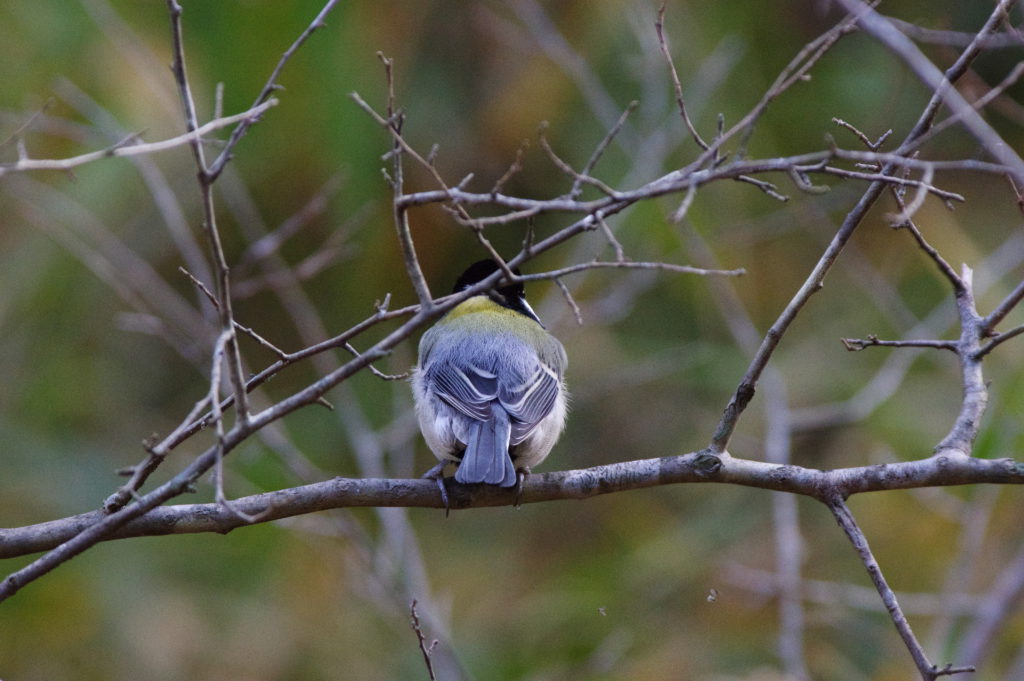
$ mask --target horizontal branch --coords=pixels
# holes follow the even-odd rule
[[[882,173],[862,173],[829,165],[830,161],[838,159],[876,165],[885,164],[923,172],[962,171],[1004,175],[1010,170],[1004,165],[971,159],[949,160],[925,160],[886,153],[857,151],[835,147],[825,150],[785,157],[735,161],[710,168],[684,168],[670,172],[633,190],[616,191],[596,199],[584,200],[562,196],[548,199],[523,198],[496,192],[471,192],[459,186],[404,194],[396,197],[396,207],[403,210],[416,206],[448,203],[460,206],[498,206],[512,212],[472,219],[477,226],[508,224],[544,213],[575,213],[591,215],[600,212],[606,217],[622,210],[639,201],[693,190],[716,181],[772,173],[786,173],[791,176],[824,175],[867,181],[879,181],[895,185],[915,187],[936,196],[944,201],[964,201],[963,195],[941,189],[923,181]]]
[[[217,130],[240,123],[253,123],[266,111],[277,104],[278,100],[273,98],[242,113],[213,120],[195,130],[172,138],[150,143],[135,143],[135,135],[107,148],[63,159],[34,159],[24,156],[11,163],[0,164],[0,176],[9,173],[42,170],[68,170],[91,162],[113,157],[123,157],[154,153],[188,145]]]
[[[866,339],[840,338],[847,351],[859,351],[871,347],[902,347],[943,349],[957,352],[958,346],[955,341],[935,340],[883,340],[874,335],[869,335]]]
[[[484,485],[464,486],[446,478],[451,509],[500,506],[572,499],[585,499],[605,494],[679,483],[717,482],[799,494],[821,499],[838,494],[843,497],[862,492],[969,484],[1024,484],[1024,465],[1011,459],[992,459],[939,455],[924,459],[826,471],[695,452],[683,455],[610,464],[583,469],[529,475],[518,498],[515,489]],[[435,481],[420,479],[362,479],[340,478],[234,499],[230,509],[216,503],[160,506],[126,523],[104,539],[212,532],[225,533],[248,524],[246,517],[266,522],[331,509],[361,507],[401,507],[444,508]],[[108,516],[100,510],[34,525],[0,530],[0,558],[10,558],[52,549]]]

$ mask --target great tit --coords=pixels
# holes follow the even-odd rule
[[[412,380],[416,409],[423,437],[440,462],[428,475],[440,479],[445,463],[458,463],[455,478],[459,483],[515,487],[520,472],[526,473],[547,457],[564,428],[567,410],[567,395],[563,378],[568,359],[562,344],[547,331],[526,301],[523,284],[517,283],[477,294],[456,306],[423,335],[419,347],[419,361]],[[500,269],[492,260],[482,260],[471,265],[458,279],[452,292],[459,293]]]

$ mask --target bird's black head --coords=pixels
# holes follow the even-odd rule
[[[526,302],[525,289],[522,283],[515,283],[488,291],[487,295],[498,304],[521,313],[540,323],[536,315]],[[452,293],[458,293],[483,280],[501,269],[493,260],[479,260],[470,266],[459,276]],[[518,268],[512,268],[512,272],[517,275],[522,274]]]

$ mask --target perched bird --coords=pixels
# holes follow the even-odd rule
[[[507,487],[516,486],[520,470],[524,474],[547,457],[564,428],[567,409],[567,397],[563,377],[568,361],[562,344],[548,333],[526,301],[523,284],[518,283],[479,293],[456,306],[423,335],[419,347],[419,360],[412,382],[417,414],[423,437],[440,462],[430,473],[439,480],[445,463],[457,462],[456,481],[468,484],[482,483]],[[471,265],[458,279],[453,291],[457,294],[500,269],[492,260],[482,260]]]

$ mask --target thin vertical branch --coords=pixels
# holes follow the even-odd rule
[[[984,377],[982,360],[980,356],[983,331],[983,322],[976,310],[973,288],[973,271],[963,264],[960,279],[964,286],[956,293],[956,302],[961,328],[957,349],[961,369],[962,391],[962,401],[960,410],[950,431],[936,447],[937,451],[957,453],[971,456],[974,441],[977,437],[988,400],[988,390]]]
[[[235,397],[235,410],[238,423],[243,424],[249,420],[248,402],[240,353],[235,334],[230,288],[229,270],[216,221],[216,214],[213,202],[212,185],[216,178],[209,173],[202,140],[195,138],[191,145],[196,164],[204,218],[204,228],[210,249],[215,271],[215,293],[219,308],[219,320],[222,332],[226,336],[225,357],[228,368],[228,375]],[[172,67],[184,109],[187,131],[192,132],[198,128],[198,117],[186,70],[181,20],[182,9],[177,0],[167,0],[171,19],[174,58]]]
[[[681,118],[694,141],[702,150],[706,150],[710,147],[703,139],[695,127],[689,115],[686,105],[679,76],[664,34],[664,22],[666,7],[664,0],[659,8],[655,27],[661,52],[669,68],[676,98],[676,102]]]
[[[428,644],[422,630],[418,614],[416,609],[417,603],[417,599],[412,599],[410,606],[410,619],[413,630],[417,637],[418,643],[430,681],[436,681],[432,658],[433,651],[438,641],[435,640]]]
[[[394,86],[393,61],[381,53],[377,54],[384,66],[387,88],[387,119],[383,120],[373,112],[379,122],[386,126],[392,137],[392,171],[391,180],[394,198],[393,205],[393,215],[398,238],[402,250],[405,268],[415,291],[419,303],[423,309],[431,309],[433,298],[420,264],[412,235],[407,208],[397,200],[404,194],[404,153],[409,149],[402,136],[402,114],[396,110]],[[353,92],[353,98],[367,111],[373,111]],[[422,160],[424,164],[433,167],[427,160]],[[435,177],[440,180],[440,176],[435,172]]]
[[[804,651],[804,638],[805,618],[801,592],[801,560],[803,549],[799,525],[798,500],[793,494],[773,493],[772,498],[773,522],[776,570],[779,593],[779,655],[785,670],[793,679],[809,680]],[[789,464],[791,451],[792,435],[790,410],[784,382],[778,372],[772,372],[766,381],[766,390],[771,394],[765,402],[767,429],[765,439],[766,459],[772,463]]]

